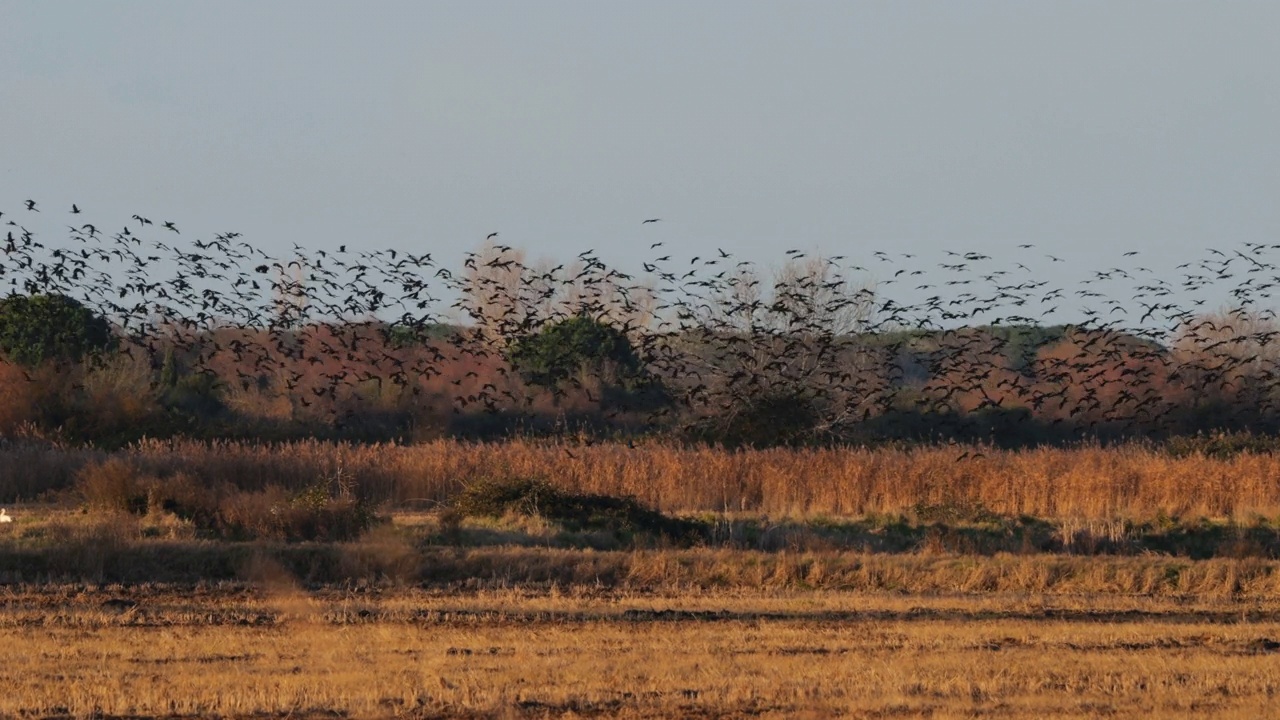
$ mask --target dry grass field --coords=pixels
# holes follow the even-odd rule
[[[1267,453],[1174,456],[1148,446],[1001,451],[977,446],[893,450],[749,451],[531,441],[492,445],[440,442],[411,447],[297,443],[289,445],[146,443],[115,454],[15,442],[0,449],[0,485],[14,522],[0,525],[0,718],[753,717],[1269,717],[1280,709],[1280,462]],[[216,512],[295,513],[318,483],[370,498],[377,515],[365,530],[344,539],[301,540],[281,535],[239,536],[179,515],[160,488],[227,486]],[[657,520],[700,528],[694,537],[668,537],[625,514],[605,515],[617,527],[552,512],[551,489],[579,505],[597,494],[635,497],[667,513]],[[485,478],[544,478],[537,512],[462,513],[458,493]]]
[[[1273,717],[1280,685],[1280,604],[1272,599],[1171,599],[1119,594],[1072,595],[1010,594],[911,596],[872,593],[756,591],[639,593],[586,588],[465,592],[323,590],[308,592],[280,581],[251,587],[231,584],[193,588],[56,586],[10,590],[0,604],[0,643],[9,650],[0,670],[0,716],[143,717],[1011,717]]]

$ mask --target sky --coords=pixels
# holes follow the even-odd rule
[[[984,2],[679,0],[634,2],[493,0],[340,3],[267,1],[99,2],[0,0],[0,210],[16,211],[28,197],[51,209],[75,204],[110,228],[136,213],[176,222],[188,237],[235,230],[269,252],[285,253],[295,242],[309,248],[394,247],[455,259],[493,232],[536,257],[563,259],[589,249],[621,265],[650,257],[650,242],[704,255],[719,247],[756,262],[778,262],[788,247],[870,259],[873,250],[934,254],[950,249],[1008,255],[1024,242],[1091,268],[1114,264],[1126,250],[1157,262],[1243,241],[1280,242],[1280,3],[1093,0]]]

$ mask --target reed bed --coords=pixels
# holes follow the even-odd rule
[[[147,440],[115,453],[29,442],[0,445],[0,501],[30,500],[45,492],[70,488],[82,467],[116,455],[131,461],[140,472],[162,477],[182,473],[206,483],[228,483],[250,490],[273,486],[299,490],[325,482],[343,482],[368,499],[399,505],[429,505],[447,501],[469,483],[482,478],[527,477],[544,479],[565,491],[633,497],[667,513],[742,513],[804,519],[910,513],[922,507],[952,506],[1011,516],[1068,519],[1224,518],[1242,522],[1280,517],[1280,459],[1270,453],[1245,452],[1224,458],[1192,454],[1178,458],[1151,444],[1002,450],[981,446],[943,445],[896,449],[878,448],[732,450],[661,443],[637,444],[518,440],[490,443],[439,440],[410,445],[305,441],[280,443]]]

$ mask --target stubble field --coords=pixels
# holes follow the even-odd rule
[[[0,670],[0,715],[102,717],[563,717],[1169,717],[1200,716],[1256,718],[1273,714],[1280,681],[1280,603],[1270,600],[1155,598],[1127,595],[957,594],[922,596],[815,591],[627,592],[604,590],[499,590],[464,592],[326,590],[309,592],[281,583],[190,588],[64,586],[22,589],[4,596],[0,639],[9,650]]]

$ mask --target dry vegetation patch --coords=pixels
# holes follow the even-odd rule
[[[7,593],[0,601],[0,641],[28,649],[0,667],[0,715],[63,715],[80,717],[313,716],[523,717],[918,716],[949,717],[1266,716],[1280,683],[1280,629],[1275,602],[1204,601],[1191,603],[1139,598],[1009,596],[910,598],[894,595],[836,593],[579,593],[512,591],[469,593],[306,591],[270,585],[203,586],[196,591],[73,586]]]
[[[356,538],[378,521],[370,503],[358,499],[348,487],[321,480],[298,491],[291,491],[273,483],[255,491],[243,489],[230,482],[203,483],[180,471],[165,478],[147,474],[125,457],[113,457],[101,462],[90,462],[79,471],[75,488],[90,509],[101,512],[172,518],[188,523],[208,536],[233,539],[261,539],[342,541]]]
[[[363,499],[400,504],[433,505],[450,502],[464,487],[484,479],[535,478],[564,493],[634,498],[642,505],[668,514],[745,513],[797,519],[909,514],[919,507],[981,508],[1004,517],[1145,522],[1166,518],[1231,518],[1242,524],[1257,518],[1280,519],[1280,458],[1265,448],[1242,447],[1225,454],[1209,447],[1171,450],[1150,444],[1002,450],[973,444],[871,449],[860,448],[737,450],[658,443],[582,443],[563,439],[544,443],[525,439],[483,444],[443,439],[411,445],[305,441],[284,443],[180,440],[138,442],[114,454],[29,440],[0,442],[0,501],[11,502],[73,487],[85,467],[117,456],[145,475],[166,478],[184,475],[205,486],[230,485],[245,491],[263,491],[273,486],[295,494],[342,474]]]
[[[982,447],[739,451],[666,445],[544,443],[383,445],[144,442],[114,454],[17,440],[0,446],[0,484],[14,497],[43,492],[48,502],[8,505],[16,521],[0,526],[0,646],[22,648],[0,664],[0,716],[94,717],[511,717],[930,716],[935,717],[1266,716],[1280,687],[1280,467],[1268,453],[1174,454],[1139,445],[1002,452]]]

